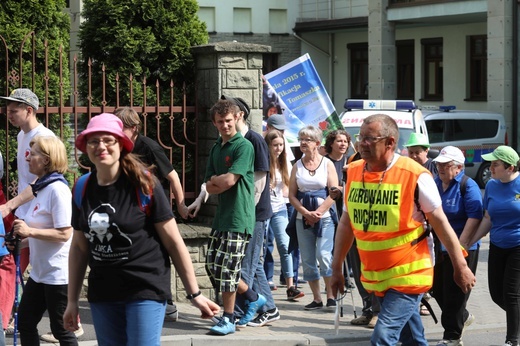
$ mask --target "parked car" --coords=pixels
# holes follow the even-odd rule
[[[482,189],[491,177],[490,170],[490,162],[483,160],[481,156],[494,150],[497,146],[501,145],[508,144],[505,120],[503,115],[498,113],[467,110],[455,110],[454,106],[440,107],[435,111],[430,111],[424,110],[424,117],[428,133],[431,148],[440,150],[444,147],[449,145],[457,147],[463,151],[466,157],[465,168],[466,175],[472,177]]]
[[[399,138],[397,152],[403,155],[407,156],[407,148],[403,146],[408,140],[412,132],[421,133],[427,135],[427,128],[420,109],[418,109],[413,100],[369,100],[347,99],[344,105],[345,111],[342,112],[339,117],[346,131],[353,137],[357,134],[364,119],[370,115],[379,113],[383,113],[392,117],[396,122],[399,128],[400,136]]]

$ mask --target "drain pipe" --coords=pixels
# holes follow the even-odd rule
[[[319,51],[328,57],[330,56],[330,53],[327,52],[319,47],[318,48],[315,44],[311,43],[308,41],[299,36],[295,33],[293,33],[293,36],[299,40],[305,43],[310,46]]]
[[[520,6],[520,0],[512,1],[513,11],[512,9],[513,23],[513,44],[512,51],[513,49],[512,57],[513,55],[512,70],[513,70],[512,77],[513,78],[512,83],[512,142],[511,146],[516,149],[518,149],[518,126],[519,122],[518,105],[518,87],[519,77],[518,75],[519,71],[518,67],[519,61],[518,55],[519,51],[519,42],[518,44],[519,37],[518,33],[519,27],[518,23],[519,17],[518,13]]]

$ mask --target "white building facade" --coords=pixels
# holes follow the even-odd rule
[[[345,98],[398,99],[412,99],[420,106],[454,105],[459,109],[489,110],[504,114],[507,120],[509,144],[518,148],[518,10],[520,0],[262,0],[199,0],[199,18],[206,23],[211,42],[234,41],[270,45],[273,51],[264,57],[264,73],[274,70],[305,53],[309,53],[338,112],[342,112]],[[79,0],[71,0],[71,14],[81,8]]]

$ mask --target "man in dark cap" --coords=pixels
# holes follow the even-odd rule
[[[265,308],[261,305],[259,310],[254,312],[261,313],[253,320],[254,314],[251,316],[252,309],[245,310],[238,323],[239,327],[248,325],[258,327],[279,319],[280,315],[273,299],[265,273],[262,261],[260,259],[264,242],[264,237],[267,226],[267,221],[272,217],[272,210],[270,201],[269,184],[269,151],[266,143],[260,134],[254,131],[250,130],[246,122],[250,114],[250,109],[246,102],[240,98],[233,98],[223,95],[222,99],[230,100],[236,103],[241,110],[236,125],[238,131],[248,140],[253,144],[255,158],[254,167],[255,197],[255,225],[253,234],[249,241],[243,261],[241,274],[242,280],[265,300]],[[236,311],[243,310],[244,305],[240,303],[240,296],[237,301],[237,305]]]

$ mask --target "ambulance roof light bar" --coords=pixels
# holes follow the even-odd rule
[[[448,105],[450,106],[439,106],[439,110],[445,112],[449,112],[456,109],[456,106],[452,105]]]
[[[348,99],[345,101],[344,108],[347,110],[361,110],[359,109],[368,110],[403,110],[409,111],[413,110],[417,108],[413,100],[374,100],[352,99]]]

